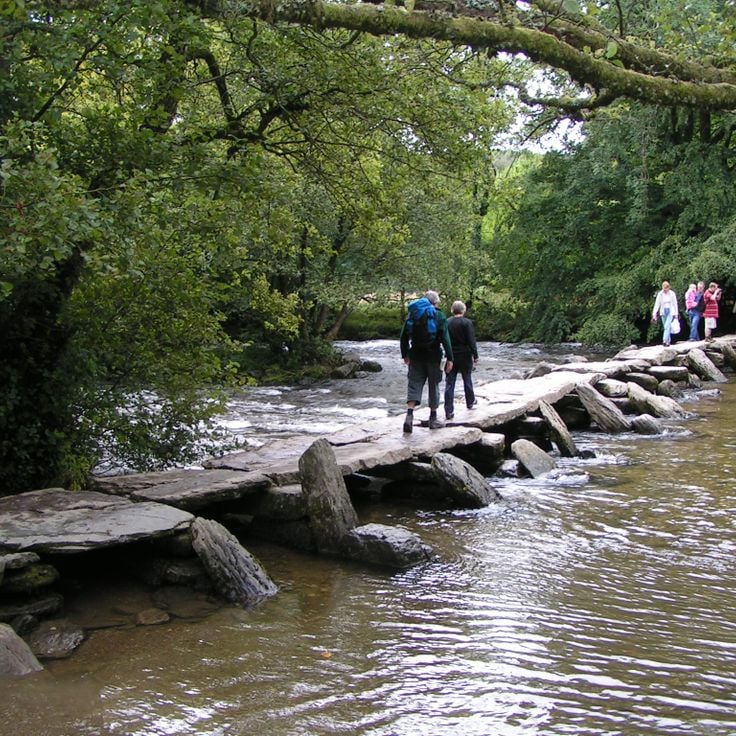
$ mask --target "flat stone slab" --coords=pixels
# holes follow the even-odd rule
[[[93,491],[74,492],[56,488],[51,488],[0,498],[0,549],[19,551],[30,550],[52,553],[71,553],[113,546],[144,539],[163,537],[188,528],[194,517],[187,512],[168,505],[149,502],[136,503],[127,499]]]
[[[608,378],[612,378],[622,376],[631,371],[633,367],[631,363],[627,361],[614,361],[586,362],[581,362],[564,364],[553,368],[553,372],[573,372],[582,374],[597,373],[601,373]]]
[[[198,509],[213,503],[237,499],[247,495],[265,491],[271,484],[270,478],[261,471],[238,471],[223,469],[187,470],[142,474],[134,474],[99,478],[95,479],[94,487],[103,492],[116,495],[123,495],[138,501],[154,501],[186,509]]]

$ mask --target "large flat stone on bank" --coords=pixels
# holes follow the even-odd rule
[[[167,505],[149,502],[136,503],[126,499],[92,491],[73,492],[57,488],[46,489],[0,498],[0,548],[11,550],[33,550],[51,553],[70,553],[118,545],[144,539],[163,537],[188,528],[194,518],[190,513]]]

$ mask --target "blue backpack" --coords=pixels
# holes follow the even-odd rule
[[[437,310],[425,296],[412,302],[408,306],[408,325],[412,348],[429,353],[437,345],[438,326]]]

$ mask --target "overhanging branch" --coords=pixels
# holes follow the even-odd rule
[[[401,34],[411,38],[444,40],[459,45],[525,55],[535,62],[566,71],[575,82],[600,90],[604,89],[613,97],[623,97],[666,106],[683,106],[728,110],[736,109],[736,76],[710,65],[676,60],[665,52],[640,46],[606,35],[590,23],[573,23],[568,15],[550,16],[543,27],[535,27],[542,19],[540,13],[506,12],[503,17],[488,4],[480,11],[467,6],[463,0],[442,3],[443,11],[421,9],[410,12],[400,7],[362,3],[341,4],[311,0],[248,0],[242,2],[220,0],[192,0],[192,4],[207,15],[221,16],[238,14],[273,22],[286,22],[322,28],[340,28],[382,36]],[[416,7],[436,7],[428,0],[418,0]]]

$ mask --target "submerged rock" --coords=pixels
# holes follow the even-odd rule
[[[63,659],[71,656],[84,640],[84,631],[80,627],[65,620],[44,621],[28,638],[28,644],[35,655],[41,659]]]
[[[512,453],[532,477],[536,478],[555,469],[556,465],[554,459],[530,441],[523,439],[519,439],[514,442],[511,447]]]
[[[350,531],[343,540],[342,546],[344,553],[348,558],[394,568],[406,568],[430,560],[433,555],[431,548],[427,545],[414,533],[402,527],[372,523],[357,527]]]

